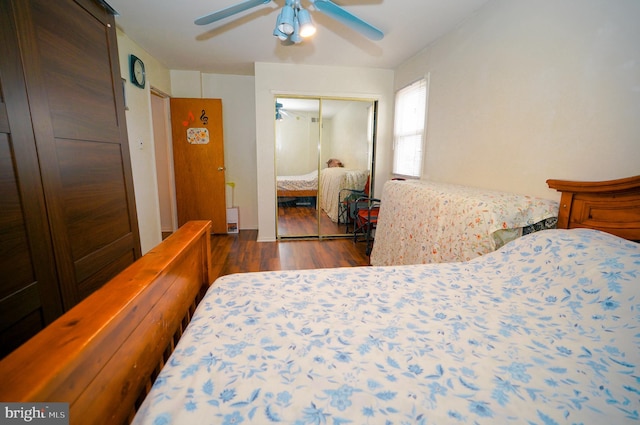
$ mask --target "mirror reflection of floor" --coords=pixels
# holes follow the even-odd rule
[[[318,227],[317,223],[318,215],[318,211],[314,205],[304,206],[297,205],[291,206],[280,204],[278,208],[278,236],[318,236]],[[333,235],[343,236],[347,234],[344,224],[339,225],[331,221],[329,217],[324,212],[320,212],[320,235],[324,236]]]

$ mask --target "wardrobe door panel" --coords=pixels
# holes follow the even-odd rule
[[[13,165],[13,159],[8,134],[0,134],[0,185],[1,191],[0,228],[2,244],[2,251],[0,257],[0,268],[3,276],[11,276],[12,278],[5,281],[0,289],[0,300],[32,283],[36,280],[31,259],[29,253],[28,238],[18,186]]]
[[[69,309],[92,291],[96,289],[141,255],[129,152],[124,114],[124,105],[113,17],[89,0],[26,0],[13,3],[19,11],[25,72],[37,147],[64,309]]]
[[[40,174],[19,51],[12,5],[2,0],[0,4],[0,357],[3,357],[36,333],[62,313],[62,306],[59,292]]]
[[[122,179],[123,171],[120,145],[105,143],[56,139],[57,158],[61,187],[61,200],[64,207],[65,224],[73,260],[77,261],[91,254],[97,250],[131,234],[131,225],[127,211],[127,191]]]
[[[53,131],[56,138],[119,142],[120,131],[111,70],[109,47],[105,24],[89,14],[85,9],[76,6],[70,1],[32,0],[33,19],[37,26],[36,33],[40,56],[40,63],[46,88]],[[121,91],[119,77],[117,82]]]
[[[0,273],[2,280],[0,288],[0,350],[4,350],[7,344],[14,348],[44,327],[45,320],[37,287],[38,283],[33,259],[31,255],[23,208],[20,198],[18,183],[13,165],[13,158],[10,140],[7,134],[0,134]],[[1,353],[5,356],[10,350]]]

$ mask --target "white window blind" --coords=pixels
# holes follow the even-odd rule
[[[396,92],[394,130],[394,157],[393,174],[414,177],[420,177],[421,173],[425,128],[426,106],[428,86],[428,78],[424,78]]]

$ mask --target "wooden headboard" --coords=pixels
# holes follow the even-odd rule
[[[70,424],[120,424],[129,422],[189,321],[197,303],[212,282],[210,233],[211,225],[210,221],[192,221],[183,225],[179,230],[5,358],[0,363],[0,402],[68,402]]]
[[[547,183],[549,187],[562,192],[560,203],[558,219],[558,228],[591,228],[600,230],[631,240],[640,241],[640,175],[637,176],[608,181],[592,182],[584,182],[549,179]]]

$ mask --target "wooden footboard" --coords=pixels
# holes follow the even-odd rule
[[[0,401],[15,402],[68,402],[70,406],[70,424],[118,424],[130,421],[139,401],[144,397],[190,318],[195,306],[215,277],[211,275],[210,232],[211,223],[207,221],[193,221],[187,223],[167,239],[0,362]]]

